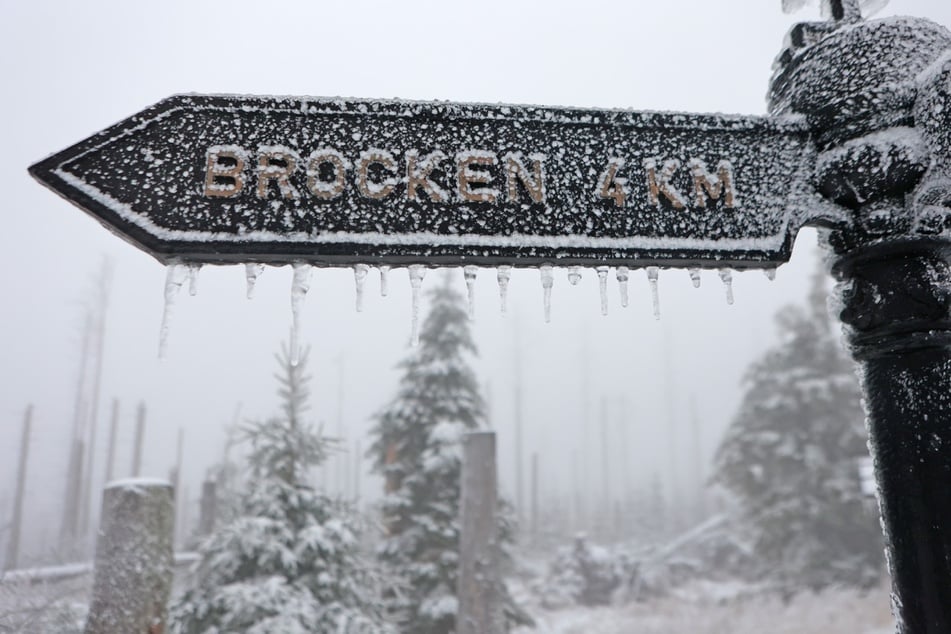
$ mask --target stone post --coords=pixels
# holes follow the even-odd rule
[[[101,525],[96,549],[94,583],[85,634],[160,634],[165,631],[168,602],[172,586],[173,564],[174,503],[172,485],[166,481],[139,478],[109,482],[104,492]]]
[[[458,586],[458,611],[456,631],[460,634],[503,634],[505,629],[501,597],[496,509],[497,505],[497,476],[495,432],[476,432],[465,435],[460,508],[460,552]]]

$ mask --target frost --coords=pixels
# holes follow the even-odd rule
[[[542,265],[539,270],[543,292],[543,297],[544,319],[546,323],[550,323],[551,317],[551,292],[554,280],[552,265]]]
[[[355,308],[357,312],[361,312],[363,308],[364,291],[365,281],[369,271],[369,266],[365,264],[355,264],[353,267],[354,278],[355,282]]]
[[[647,267],[646,271],[650,287],[651,293],[653,313],[655,319],[660,319],[660,309],[658,283],[659,273],[658,267]]]
[[[300,358],[300,321],[304,299],[309,288],[312,266],[305,263],[294,263],[293,268],[293,276],[291,292],[292,326],[290,340],[290,363],[296,366]]]
[[[411,335],[411,345],[415,347],[419,344],[419,324],[420,302],[420,294],[422,282],[426,271],[425,266],[416,264],[408,266],[408,273],[410,281],[412,294],[412,312]]]
[[[500,308],[503,315],[507,313],[507,299],[508,287],[511,276],[512,267],[508,265],[500,265],[497,270],[497,278],[499,287],[500,303]]]
[[[166,279],[164,289],[164,308],[160,330],[159,343],[159,358],[163,360],[166,356],[171,318],[177,296],[185,280],[186,274],[186,269],[185,265],[178,263],[172,263],[167,266]]]
[[[254,295],[257,278],[264,272],[264,265],[259,263],[245,263],[246,291],[247,300],[253,299]]]

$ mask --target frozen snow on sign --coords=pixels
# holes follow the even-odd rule
[[[383,264],[561,266],[697,266],[741,268],[774,266],[787,260],[795,232],[823,208],[806,180],[815,155],[804,121],[796,119],[511,106],[308,98],[185,95],[173,97],[31,167],[32,175],[162,261],[189,264],[239,262],[328,265]],[[247,269],[252,288],[257,269]]]

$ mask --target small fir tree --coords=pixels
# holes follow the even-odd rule
[[[858,460],[867,455],[865,427],[857,379],[832,329],[825,304],[825,274],[820,270],[815,277],[807,310],[790,305],[777,315],[781,342],[750,367],[744,379],[746,391],[738,411],[717,452],[714,478],[737,496],[765,576],[778,583],[785,593],[802,588],[817,590],[833,584],[866,586],[876,581],[880,573],[883,546],[878,524],[862,495]]]
[[[278,357],[281,373],[277,375],[282,415],[248,426],[244,433],[251,446],[249,456],[250,474],[238,517],[213,533],[201,546],[194,587],[185,594],[172,611],[172,631],[182,634],[264,633],[301,634],[313,632],[375,634],[392,631],[382,618],[378,576],[359,551],[360,520],[349,506],[309,487],[310,472],[326,458],[327,444],[316,429],[305,423],[302,416],[307,407],[306,355],[294,366],[285,348]]]
[[[456,591],[459,550],[459,507],[461,468],[461,435],[485,425],[485,408],[470,361],[478,353],[469,329],[467,312],[460,295],[451,289],[448,278],[429,294],[430,309],[420,331],[419,344],[399,366],[403,373],[394,399],[377,415],[370,452],[375,470],[385,478],[385,494],[382,504],[386,536],[379,552],[382,563],[403,578],[403,592],[394,592],[388,603],[403,632],[415,634],[448,634],[454,631],[457,608]],[[514,603],[505,591],[507,623],[528,623],[532,622]],[[510,540],[511,523],[500,520],[500,543]]]

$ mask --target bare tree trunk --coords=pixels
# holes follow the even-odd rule
[[[531,466],[532,470],[531,477],[531,534],[536,541],[539,534],[539,501],[538,497],[539,475],[539,457],[538,453],[533,453]]]
[[[217,495],[216,482],[209,480],[205,480],[202,485],[202,490],[200,504],[198,532],[200,537],[204,537],[210,534],[214,529],[217,512]]]
[[[22,525],[23,505],[28,457],[33,405],[28,405],[24,417],[14,505],[12,523],[5,564],[5,569],[14,569],[19,565],[20,539]]]
[[[114,470],[115,454],[118,430],[119,412],[119,403],[118,399],[113,399],[113,403],[110,428],[107,451],[105,479],[106,484],[114,478]]]
[[[132,477],[139,477],[141,473],[142,456],[145,430],[145,426],[146,408],[144,402],[140,402],[137,413],[137,419],[134,443],[134,450],[132,466]]]
[[[85,634],[152,634],[164,632],[173,573],[173,557],[174,503],[171,483],[150,479],[130,479],[112,482],[105,490],[103,497],[102,521],[96,550],[94,584]]]
[[[505,625],[503,613],[496,517],[497,491],[496,445],[494,432],[474,432],[465,435],[460,508],[460,558],[457,594],[459,607],[456,630],[458,634],[503,634]]]
[[[95,461],[97,450],[98,415],[101,380],[103,367],[105,336],[105,326],[112,266],[108,259],[104,258],[97,286],[96,306],[89,308],[93,314],[95,353],[95,363],[90,401],[88,441],[80,502],[79,525],[79,533],[83,540],[83,550],[92,545],[84,539],[88,536],[93,511],[92,492],[95,486]]]

